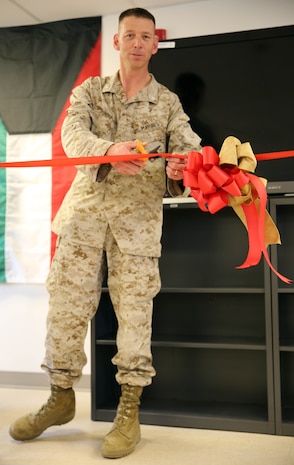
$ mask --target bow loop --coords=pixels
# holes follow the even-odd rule
[[[225,140],[221,148],[219,155],[220,163],[219,161],[220,166],[225,165],[229,165],[238,166],[240,170],[253,173],[257,165],[256,159],[249,142],[241,143],[239,139],[233,136],[228,136]]]

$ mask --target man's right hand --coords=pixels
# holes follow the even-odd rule
[[[117,162],[111,163],[112,167],[121,174],[132,175],[136,175],[140,169],[144,166],[146,162],[141,158],[136,159],[128,161]],[[121,142],[111,145],[105,155],[122,155],[130,153],[131,154],[136,149],[137,145],[137,141],[130,141],[126,142]],[[140,157],[139,153],[137,157]]]

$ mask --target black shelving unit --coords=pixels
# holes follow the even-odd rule
[[[275,404],[276,430],[277,434],[294,436],[294,284],[286,285],[273,274],[272,281],[273,334],[275,386]],[[293,280],[294,258],[294,196],[271,198],[270,205],[271,215],[275,221],[280,231],[282,242],[282,246],[276,246],[272,247],[271,255],[273,264],[280,272]]]
[[[294,285],[285,285],[262,261],[257,267],[236,271],[247,255],[248,239],[246,230],[229,206],[214,215],[202,212],[195,203],[183,203],[174,199],[164,206],[163,251],[161,262],[162,289],[154,301],[152,352],[157,373],[151,386],[144,389],[140,411],[142,423],[290,435],[294,435]],[[293,48],[294,33],[293,26],[189,38],[174,39],[172,47],[164,46],[151,60],[151,71],[157,79],[172,90],[176,91],[176,80],[183,73],[192,73],[201,78],[205,94],[193,124],[194,129],[203,139],[203,145],[211,145],[218,149],[229,134],[237,134],[241,141],[249,140],[255,153],[293,150],[292,110],[293,106],[293,60],[284,59]],[[115,341],[116,323],[106,286],[97,314],[92,324],[92,420],[113,420],[119,394],[111,359],[116,351]],[[290,278],[294,278],[294,198],[286,194],[294,192],[293,177],[293,157],[259,161],[256,174],[268,179],[269,210],[281,233],[282,246],[270,246],[271,261],[277,270]],[[253,80],[249,83],[247,74],[241,73],[238,80],[225,63],[231,63],[232,54],[238,58],[234,66],[242,70],[244,62],[251,63]],[[255,77],[267,75],[266,66],[271,70],[274,56],[279,64],[265,86],[257,86],[265,81]],[[249,109],[248,118],[243,111],[241,119],[235,116],[236,100],[242,108],[243,97],[243,109]],[[267,101],[274,102],[276,111],[272,122],[267,112]],[[257,111],[266,110],[263,118],[257,113],[252,118],[252,110],[263,96],[265,103],[258,106]],[[219,59],[221,63],[221,73],[213,73]],[[278,113],[284,115],[284,120],[275,117]],[[277,81],[287,85],[278,86]]]
[[[152,351],[157,374],[151,386],[144,389],[140,411],[141,422],[148,424],[219,429],[265,433],[275,433],[275,418],[271,299],[271,280],[269,268],[261,263],[253,268],[236,271],[235,267],[243,262],[247,253],[248,239],[246,230],[231,208],[227,207],[214,215],[200,211],[196,204],[170,204],[164,205],[163,251],[160,263],[162,282],[162,289],[154,301]],[[116,321],[107,291],[105,287],[97,314],[92,323],[92,420],[113,421],[119,395],[119,388],[115,380],[115,370],[110,361],[115,352]]]

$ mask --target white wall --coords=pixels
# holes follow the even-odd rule
[[[166,8],[150,9],[157,19],[157,28],[163,28],[167,30],[167,38],[171,39],[270,27],[289,25],[294,24],[294,0],[204,0]],[[41,373],[40,364],[43,358],[44,351],[45,325],[48,297],[44,286],[24,285],[0,285],[0,292],[0,378],[1,371]],[[102,25],[102,75],[112,74],[118,69],[118,55],[112,46],[112,38],[117,29],[117,15],[111,15],[103,18]],[[89,333],[86,342],[86,351],[88,358],[88,363],[84,370],[84,374],[90,374],[90,340]],[[144,7],[144,1],[139,5]]]
[[[156,19],[157,27],[162,28],[167,30],[167,39],[171,39],[197,36],[264,28],[290,25],[294,24],[294,0],[200,0],[177,6],[173,6],[165,8],[150,9]],[[118,53],[111,47],[113,35],[117,30],[117,16],[112,15],[104,17],[102,25],[102,75],[106,75],[111,74],[117,70],[118,66]],[[145,6],[142,1],[140,6]]]

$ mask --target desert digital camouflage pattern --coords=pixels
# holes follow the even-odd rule
[[[46,356],[42,366],[49,374],[51,383],[66,388],[73,386],[81,377],[83,367],[87,361],[84,351],[84,344],[89,322],[96,312],[101,292],[101,285],[106,265],[106,255],[108,270],[108,286],[119,324],[117,336],[117,353],[112,362],[118,366],[117,380],[119,384],[127,384],[145,386],[151,383],[151,378],[156,374],[152,364],[152,356],[150,347],[152,312],[152,301],[160,288],[160,281],[157,258],[122,254],[109,228],[108,227],[103,248],[97,249],[89,245],[66,242],[63,238],[59,239],[55,257],[47,281],[47,287],[50,297],[47,321]]]
[[[117,74],[111,78],[90,78],[81,86],[75,89],[71,98],[71,106],[63,126],[62,141],[67,155],[73,157],[99,155],[103,156],[112,143],[139,139],[150,144],[147,149],[160,144],[162,151],[184,153],[199,148],[200,140],[187,123],[188,118],[182,110],[177,96],[161,85],[153,78],[150,84],[132,98],[127,101]],[[162,198],[166,188],[165,159],[159,158],[147,162],[145,167],[135,176],[122,175],[111,169],[103,181],[96,182],[99,167],[95,165],[81,167],[53,223],[53,231],[75,241],[101,247],[104,241],[105,233],[108,223],[121,250],[135,255],[160,256],[160,243],[162,223]],[[177,183],[172,181],[175,186],[173,193],[181,194],[181,189],[175,190]]]
[[[132,385],[144,386],[150,383],[155,372],[150,351],[152,300],[160,288],[160,279],[158,271],[158,259],[161,253],[162,213],[162,198],[166,188],[165,159],[159,157],[149,161],[135,176],[118,174],[110,165],[90,165],[79,167],[78,172],[53,223],[53,231],[59,235],[59,243],[47,283],[50,299],[50,307],[48,317],[48,334],[46,342],[46,356],[43,366],[49,373],[51,382],[62,387],[69,387],[80,378],[82,369],[86,361],[83,347],[89,320],[95,315],[99,301],[105,250],[107,254],[108,282],[111,297],[120,326],[117,337],[118,352],[113,361],[118,367],[117,381],[121,384],[128,383]],[[127,101],[117,73],[112,77],[88,79],[73,91],[70,107],[62,128],[62,140],[65,151],[69,157],[104,155],[112,143],[139,139],[148,143],[147,152],[157,145],[161,147],[159,151],[173,153],[187,153],[200,148],[200,139],[191,129],[177,96],[161,85],[152,77],[150,84]],[[168,186],[172,195],[182,195],[182,190],[176,181],[169,180]]]

